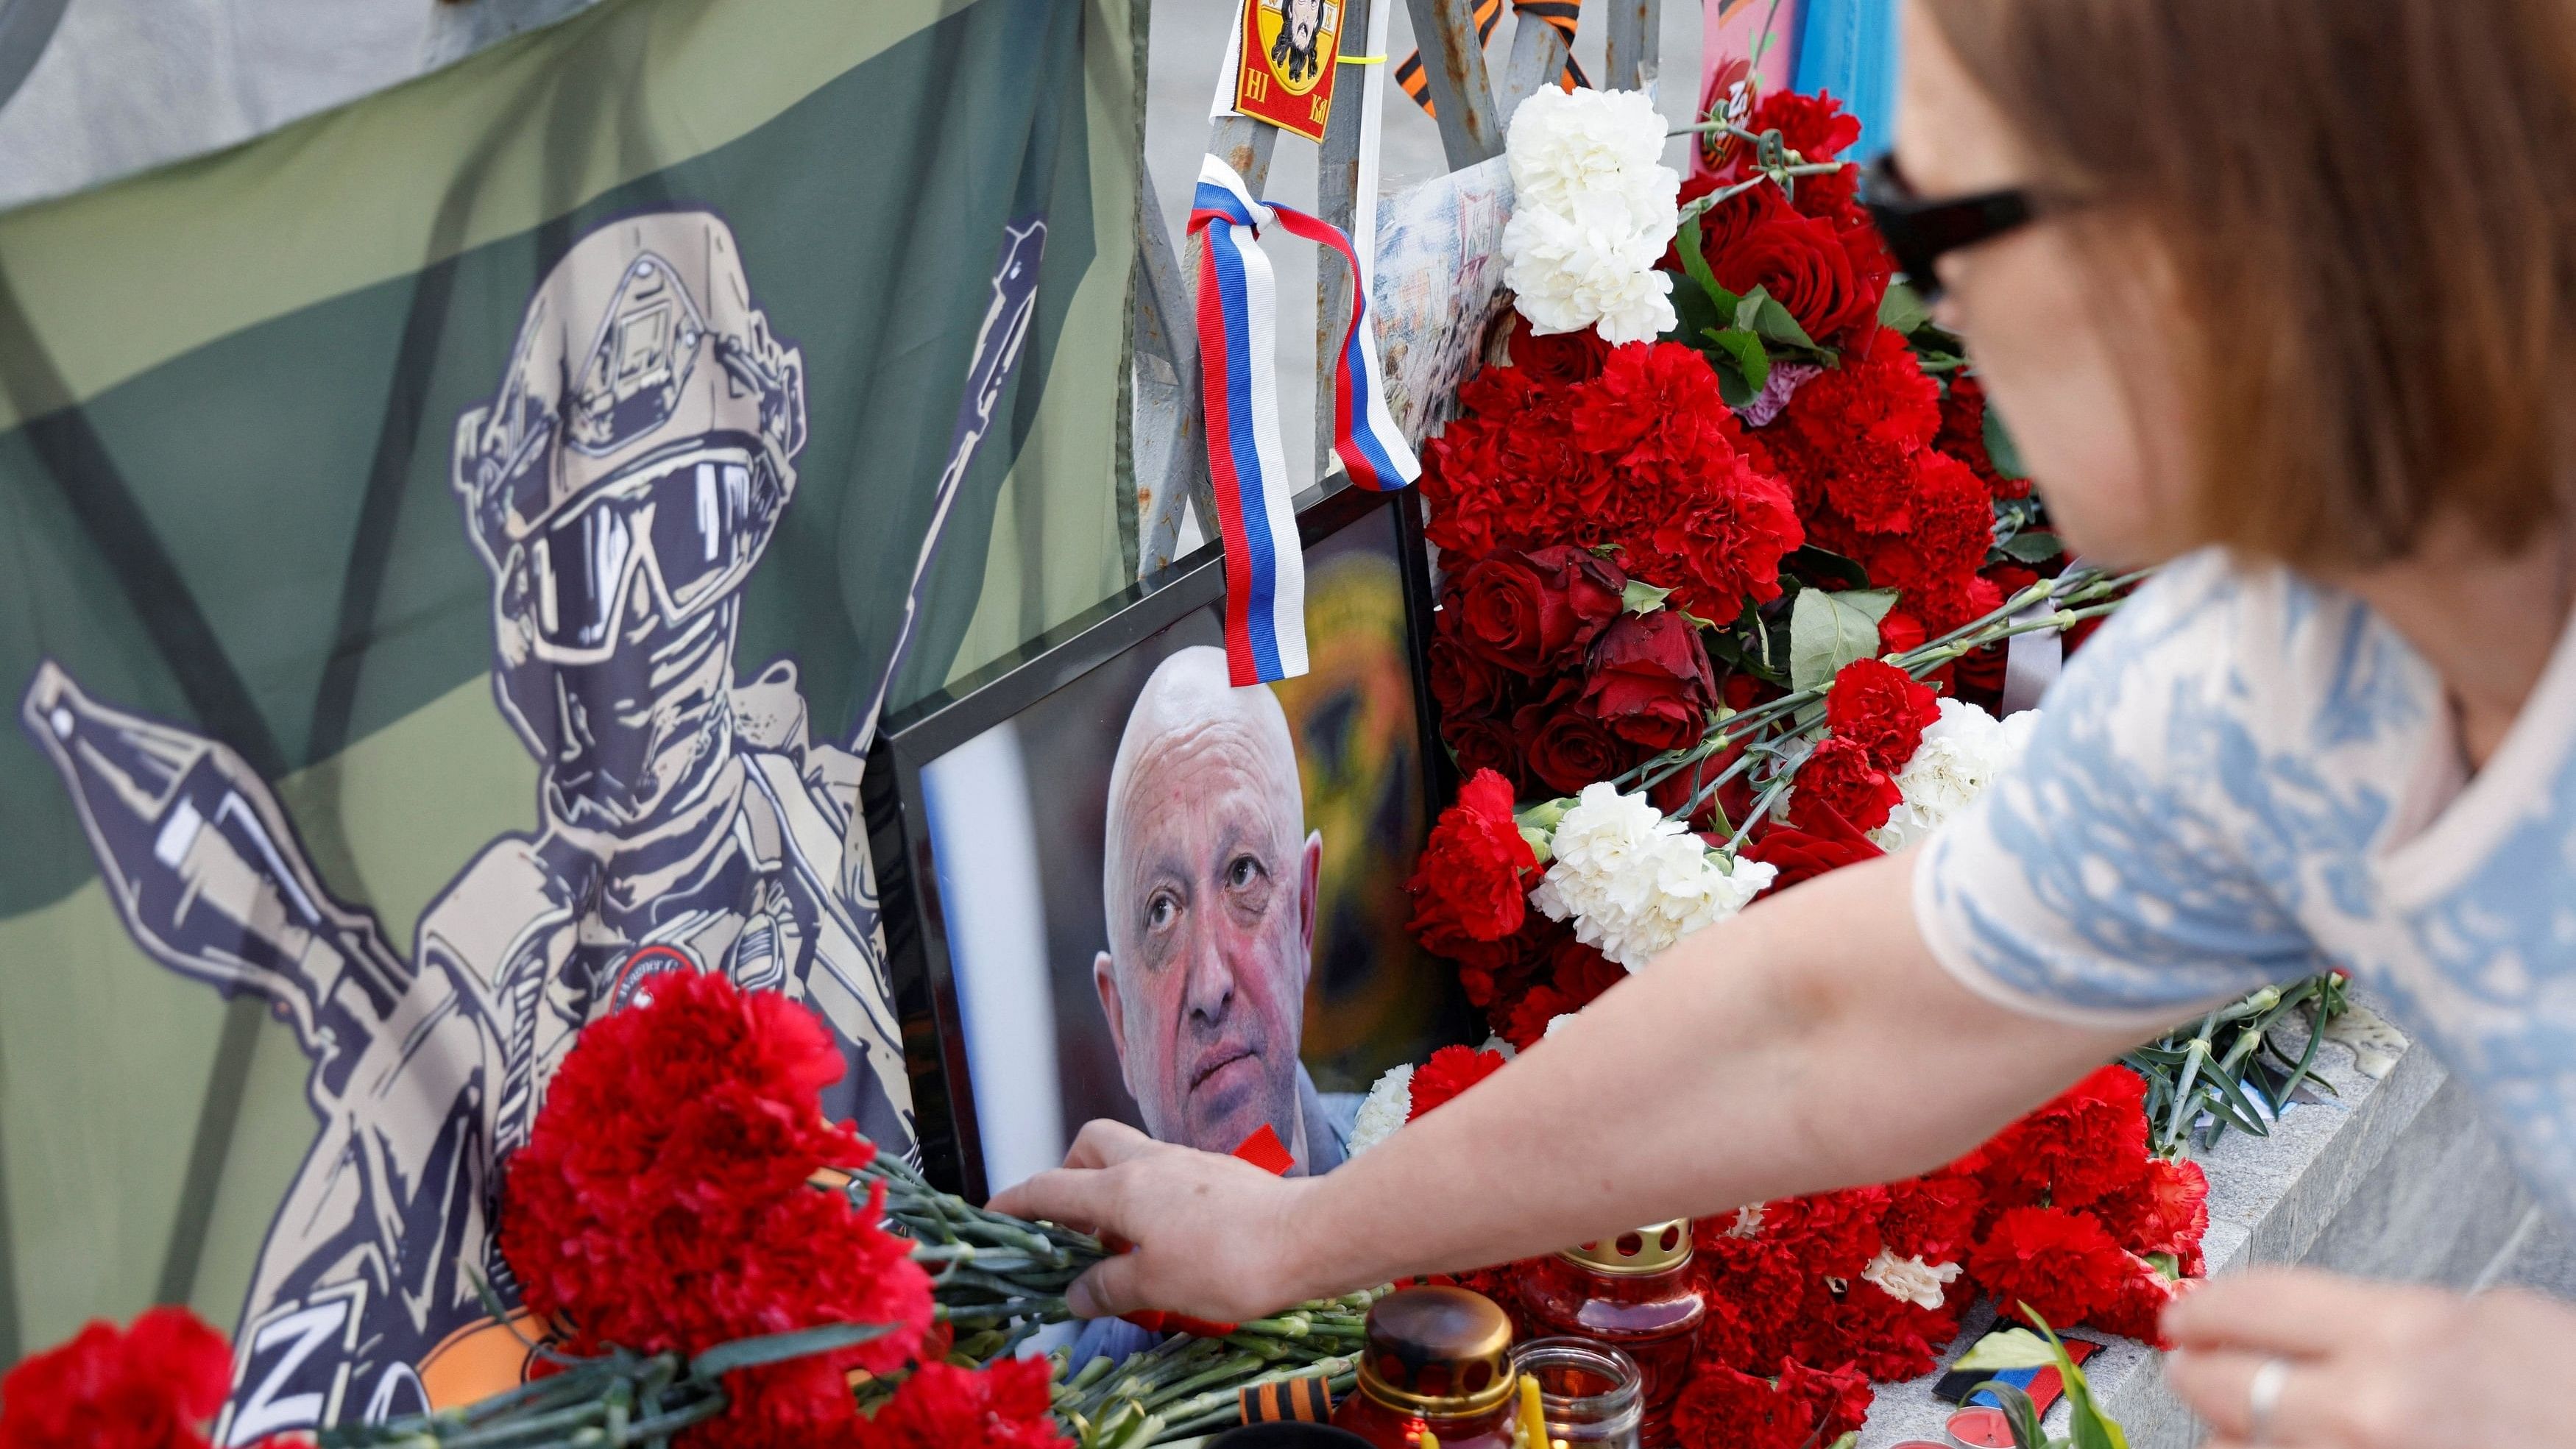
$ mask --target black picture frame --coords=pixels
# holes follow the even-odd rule
[[[921,1168],[934,1184],[978,1202],[989,1196],[971,1081],[923,781],[926,766],[1224,597],[1222,547],[1213,542],[955,683],[887,716],[869,750],[860,798],[876,877],[889,967],[911,1083]],[[1311,489],[1296,501],[1300,544],[1306,550],[1369,519],[1392,517],[1404,586],[1406,657],[1415,709],[1426,823],[1455,789],[1454,768],[1438,738],[1426,666],[1433,602],[1418,496],[1409,489],[1382,494],[1336,482],[1334,490]]]

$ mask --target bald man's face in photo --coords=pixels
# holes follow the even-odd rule
[[[1152,1137],[1212,1151],[1230,1152],[1266,1123],[1303,1159],[1298,1106],[1298,1056],[1321,841],[1302,835],[1302,803],[1284,729],[1270,731],[1247,712],[1219,712],[1215,718],[1177,723],[1152,736],[1137,753],[1112,808],[1108,892],[1110,950],[1096,964],[1097,984],[1119,1048],[1122,1074]]]

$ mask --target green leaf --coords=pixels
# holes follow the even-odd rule
[[[1883,296],[1879,317],[1880,324],[1901,334],[1912,334],[1931,320],[1930,309],[1908,282],[1898,280],[1890,283]]]
[[[1816,346],[1803,327],[1787,309],[1775,299],[1765,295],[1753,323],[1754,330],[1764,337],[1790,345],[1811,349]]]
[[[1758,332],[1757,322],[1762,312],[1763,304],[1771,300],[1765,288],[1758,285],[1739,298],[1733,314],[1733,325],[1741,329]]]
[[[691,1360],[690,1369],[695,1376],[712,1379],[733,1371],[831,1351],[874,1340],[892,1331],[891,1324],[825,1324],[791,1332],[737,1340],[712,1347]]]
[[[2007,479],[2018,480],[2028,476],[2018,452],[2017,445],[1990,398],[1984,415],[1983,434],[1990,461],[1997,473]]]
[[[2032,1330],[2016,1326],[1991,1332],[1977,1342],[1951,1366],[1954,1372],[1991,1372],[2035,1368],[2052,1363],[2053,1358],[2049,1343]]]
[[[1809,543],[1787,555],[1783,561],[1783,568],[1800,576],[1856,588],[1867,588],[1869,581],[1865,568],[1855,560]]]
[[[1740,305],[1740,298],[1717,282],[1705,258],[1702,228],[1698,217],[1694,216],[1682,224],[1679,230],[1677,248],[1686,274],[1712,302],[1721,317],[1731,317]]]
[[[1758,335],[1739,328],[1730,328],[1706,334],[1732,364],[1734,373],[1749,392],[1743,399],[1727,396],[1730,406],[1741,406],[1764,388],[1769,378],[1769,358]],[[1728,369],[1722,366],[1718,370],[1722,385],[1726,379]]]
[[[1790,672],[1793,688],[1801,690],[1827,686],[1842,667],[1858,659],[1876,657],[1880,646],[1878,622],[1895,600],[1890,591],[1831,591],[1810,588],[1798,593],[1790,621]]]
[[[1673,590],[1654,586],[1638,579],[1630,578],[1624,587],[1621,604],[1625,611],[1643,615],[1660,609]]]
[[[2046,562],[2063,553],[2064,547],[2057,535],[2050,531],[2042,529],[2019,532],[2001,546],[2004,553],[2017,561],[2034,565]]]

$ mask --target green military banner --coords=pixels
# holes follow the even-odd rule
[[[1110,436],[1133,177],[1131,42],[1124,4],[620,0],[427,78],[214,157],[0,219],[0,676],[23,727],[0,764],[0,1362],[151,1299],[181,1299],[236,1330],[236,1382],[223,1441],[447,1404],[515,1378],[526,1353],[489,1310],[515,1300],[493,1240],[501,1171],[579,1030],[673,971],[713,971],[805,1001],[837,1035],[848,1066],[826,1105],[898,1151],[911,1141],[908,1082],[855,798],[876,716],[1113,591],[1127,573]]]

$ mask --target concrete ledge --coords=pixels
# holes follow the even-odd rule
[[[2209,1176],[2211,1223],[2204,1249],[2212,1274],[2263,1262],[2288,1262],[2462,1288],[2505,1280],[2560,1291],[2576,1272],[2576,1247],[2537,1210],[2461,1087],[2421,1047],[2409,1048],[2385,1078],[2375,1081],[2354,1070],[2350,1052],[2330,1042],[2319,1053],[2318,1073],[2339,1095],[2293,1105],[2265,1139],[2232,1132],[2199,1157]],[[2087,1366],[2087,1377],[2137,1449],[2182,1449],[2199,1441],[2201,1430],[2162,1382],[2157,1354],[2136,1341],[2112,1338]],[[1943,1423],[1954,1408],[1932,1398],[1931,1377],[1880,1387],[1861,1440],[1862,1449],[1881,1449],[1911,1439],[1943,1440]],[[1942,1361],[1950,1362],[1995,1321],[1991,1302],[1974,1308]],[[2062,1405],[2047,1416],[2051,1433],[2066,1431]]]

